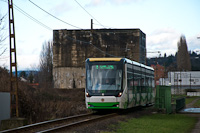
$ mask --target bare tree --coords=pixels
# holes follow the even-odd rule
[[[42,50],[40,54],[40,58],[39,71],[39,83],[42,87],[47,88],[52,88],[53,84],[53,77],[52,73],[53,69],[53,43],[52,41],[48,41],[43,44]]]
[[[3,44],[3,43],[6,39],[7,38],[5,34],[5,30],[6,28],[5,23],[5,19],[7,15],[3,15],[2,17],[0,14],[0,56],[1,56],[6,52],[7,48],[5,48],[5,44]]]
[[[34,74],[33,75],[33,79],[34,83],[39,83],[39,75],[38,74],[39,68],[38,68],[40,65],[39,66],[35,64],[31,64],[30,67],[30,71],[29,69],[30,73]]]
[[[180,42],[179,40],[178,45],[177,60],[177,69],[180,71],[189,71],[191,70],[191,66],[190,57],[189,55],[186,41],[185,36],[182,35],[180,38]]]
[[[9,73],[7,69],[5,68],[0,67],[0,92],[4,92],[2,91],[9,92],[10,90],[10,82]]]

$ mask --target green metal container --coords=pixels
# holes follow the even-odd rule
[[[171,101],[171,86],[160,86],[160,85],[156,87],[156,98],[155,107],[159,109],[164,109],[168,114],[172,112]]]

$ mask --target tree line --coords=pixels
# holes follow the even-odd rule
[[[158,64],[164,66],[166,71],[200,71],[200,54],[198,54],[194,51],[188,51],[187,47],[187,43],[185,37],[186,36],[182,36],[181,35],[180,40],[177,44],[178,48],[178,51],[173,55],[166,56],[166,52],[163,57],[161,57],[147,58],[147,65],[149,65],[149,66],[153,64],[155,65]]]
[[[163,56],[159,57],[147,58],[147,65],[150,66],[153,64],[154,65],[158,64],[163,66],[167,69],[171,71],[178,71],[177,64],[177,51],[174,56],[173,54],[172,56],[172,54],[168,56],[166,56],[166,54]],[[190,60],[191,64],[191,71],[200,71],[200,54],[198,54],[194,51],[189,51]]]

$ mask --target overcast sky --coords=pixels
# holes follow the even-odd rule
[[[17,53],[18,70],[30,69],[34,67],[38,66],[40,53],[42,46],[45,41],[52,40],[53,36],[53,29],[90,29],[90,22],[93,18],[94,25],[94,29],[105,28],[140,28],[146,35],[147,57],[155,57],[159,54],[150,52],[161,51],[162,56],[166,53],[167,55],[174,54],[177,50],[177,43],[181,35],[185,35],[188,47],[188,50],[200,50],[200,39],[196,39],[200,34],[200,0],[30,0],[13,0],[15,6],[14,10],[15,30]],[[0,59],[0,65],[9,68],[9,44],[8,39],[3,43],[8,50]],[[3,15],[8,12],[8,7],[7,0],[0,0],[0,14]],[[6,18],[6,29],[3,33],[8,36],[8,18]],[[36,20],[33,21],[23,14],[27,13]],[[54,18],[42,10],[44,10],[55,16]],[[39,21],[45,25],[40,25],[34,21]],[[55,18],[56,17],[63,21],[62,22]]]

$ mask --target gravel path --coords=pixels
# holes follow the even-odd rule
[[[186,108],[193,108],[195,103],[200,99],[200,98],[197,98],[190,103],[186,105]]]

